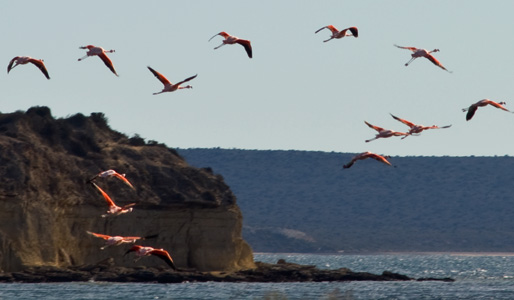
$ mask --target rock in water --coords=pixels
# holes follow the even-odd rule
[[[212,170],[191,167],[172,149],[153,141],[148,143],[138,136],[130,138],[109,128],[106,117],[101,113],[94,113],[89,116],[78,114],[66,118],[54,119],[48,107],[34,107],[25,112],[0,114],[0,173],[2,180],[0,188],[0,267],[2,271],[11,272],[31,267],[65,267],[92,264],[111,258],[116,266],[125,267],[146,266],[167,267],[158,257],[145,257],[135,263],[132,256],[122,256],[130,245],[112,246],[100,251],[103,242],[89,235],[85,231],[99,232],[110,235],[146,236],[158,234],[156,238],[140,241],[142,245],[169,250],[177,267],[205,271],[221,270],[232,271],[255,267],[251,247],[241,238],[242,216],[233,194],[220,175],[213,174]],[[125,174],[136,189],[131,189],[114,178],[100,178],[95,181],[120,206],[135,202],[134,211],[114,217],[101,218],[107,209],[107,204],[100,194],[86,182],[97,173],[110,168]]]

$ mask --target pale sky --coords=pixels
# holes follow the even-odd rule
[[[155,140],[177,148],[220,148],[302,150],[348,152],[370,151],[395,156],[477,156],[514,155],[514,115],[492,107],[480,107],[473,119],[467,122],[461,109],[484,98],[507,102],[506,107],[514,111],[514,74],[513,1],[395,1],[134,1],[17,1],[0,1],[2,37],[0,56],[5,69],[0,75],[1,113],[8,113],[36,106],[49,106],[54,117],[64,117],[79,113],[104,112],[112,128],[129,136],[138,134],[147,140]],[[364,143],[376,134],[363,121],[398,131],[406,131],[407,127],[391,117],[390,113],[418,124],[442,126],[452,124],[452,128],[426,131],[416,137],[381,139]],[[147,70],[149,65],[175,83],[198,73],[197,78],[189,82],[194,88],[153,96],[164,86]],[[433,55],[453,73],[448,73],[422,57],[405,66],[411,51],[395,48],[393,44],[441,50]],[[77,62],[87,52],[78,48],[90,44],[117,51],[109,55],[119,75],[112,74],[96,56]],[[250,60],[240,45],[229,45],[213,50],[223,39],[219,36],[208,42],[209,38],[221,31],[252,41],[254,57]],[[18,66],[7,75],[7,66],[11,58],[22,55],[43,59],[52,79],[48,81],[34,65]],[[331,34],[327,29],[315,34],[315,30],[331,24],[340,29],[352,26],[359,27],[359,38],[348,37],[323,43]]]

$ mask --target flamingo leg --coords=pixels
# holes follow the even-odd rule
[[[215,49],[217,49],[225,45],[225,43],[222,43],[222,44],[214,48]]]
[[[85,55],[85,56],[78,59],[78,61],[80,61],[88,57],[88,55]]]
[[[375,138],[367,140],[364,142],[368,142],[378,139],[376,136]]]
[[[412,57],[405,65],[406,66],[408,66],[412,61],[416,59],[416,57]]]
[[[323,41],[326,42],[327,42],[333,39],[335,37],[332,37],[326,40]]]

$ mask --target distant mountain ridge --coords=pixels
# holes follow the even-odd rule
[[[350,161],[355,153],[224,149],[214,148],[209,149],[176,149],[187,162],[198,167],[211,167],[214,173],[222,175],[236,196],[243,214],[243,235],[255,251],[320,252],[344,251],[350,252],[399,251],[514,251],[514,158],[509,156],[497,157],[390,157],[393,168],[372,160],[358,161],[352,168],[343,170],[342,165]]]

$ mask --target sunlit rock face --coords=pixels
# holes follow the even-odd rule
[[[132,236],[158,236],[154,238],[138,241],[138,244],[168,250],[177,267],[207,271],[218,270],[228,271],[254,267],[252,250],[241,236],[242,216],[233,194],[220,175],[214,175],[211,170],[191,167],[172,149],[153,141],[147,142],[138,136],[130,138],[109,128],[103,113],[94,113],[87,117],[81,114],[55,120],[48,107],[34,107],[26,111],[0,115],[0,268],[4,271],[18,270],[31,266],[54,266],[61,267],[91,264],[113,257],[115,265],[130,267],[139,266],[168,266],[157,257],[144,257],[134,263],[134,252],[124,256],[130,245],[115,246],[100,250],[104,240],[88,235],[87,231],[111,235]],[[100,172],[111,168],[125,175],[136,189],[132,189],[116,177],[98,178],[94,181],[120,206],[136,202],[132,212],[117,216],[101,217],[109,208],[102,195],[87,181]]]

